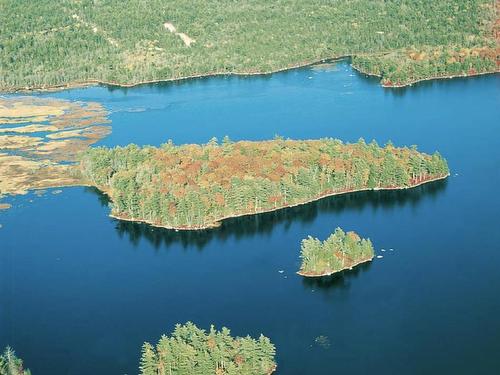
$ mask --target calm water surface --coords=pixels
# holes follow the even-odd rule
[[[447,180],[407,191],[359,193],[325,199],[309,205],[225,222],[221,228],[212,231],[180,233],[109,219],[106,199],[95,190],[81,187],[65,188],[61,194],[29,195],[8,198],[13,207],[0,215],[0,348],[11,344],[35,374],[137,374],[141,344],[171,331],[175,323],[191,320],[201,327],[228,325],[234,335],[268,335],[277,346],[278,374],[422,374],[426,373],[491,374],[500,370],[500,200],[497,192],[500,181],[500,76],[423,83],[405,90],[384,90],[373,80],[357,75],[344,61],[331,70],[303,69],[266,77],[205,79],[175,84],[148,85],[126,90],[97,87],[41,95],[103,103],[111,112],[113,133],[99,143],[106,145],[145,144],[158,145],[171,138],[175,143],[206,142],[213,136],[255,140],[272,138],[276,134],[292,138],[336,137],[348,141],[376,139],[381,145],[390,139],[397,145],[417,144],[422,152],[440,151],[448,160],[453,175]],[[337,225],[371,238],[381,259],[334,277],[317,280],[304,279],[294,274],[299,266],[299,241],[309,235],[325,238]],[[315,344],[316,336],[328,336],[329,346]]]

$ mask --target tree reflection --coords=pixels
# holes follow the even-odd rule
[[[127,236],[132,244],[137,245],[140,240],[146,240],[157,249],[163,246],[167,247],[173,243],[181,244],[184,248],[193,247],[201,250],[214,239],[222,241],[232,238],[238,240],[258,234],[270,234],[281,223],[286,229],[294,222],[309,223],[315,220],[321,213],[341,213],[348,210],[359,212],[368,208],[376,210],[390,210],[409,205],[415,206],[424,199],[434,199],[438,195],[443,193],[447,185],[447,180],[441,180],[410,189],[405,190],[375,191],[352,193],[325,198],[308,204],[267,213],[230,219],[223,221],[220,227],[212,229],[189,231],[178,231],[154,227],[146,224],[130,222],[113,219],[116,223],[116,231],[120,237]],[[85,191],[97,195],[102,206],[106,206],[110,203],[108,196],[94,188],[85,188]]]
[[[362,273],[367,272],[372,265],[372,262],[366,262],[355,267],[351,270],[346,270],[329,276],[317,277],[302,277],[302,283],[305,289],[313,290],[317,290],[328,295],[332,295],[337,290],[348,291],[350,288],[352,280],[358,278]]]

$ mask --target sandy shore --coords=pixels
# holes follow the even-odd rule
[[[338,270],[332,270],[326,271],[322,273],[313,273],[300,271],[296,272],[299,275],[305,277],[321,277],[333,275],[333,274],[341,272],[345,270],[350,270],[355,267],[361,264],[372,261],[374,257],[369,257],[371,258],[366,258],[358,261],[353,264],[350,265]]]

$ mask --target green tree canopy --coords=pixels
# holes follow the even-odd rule
[[[208,332],[199,328],[190,321],[183,325],[177,324],[171,336],[163,335],[155,347],[147,342],[143,344],[140,366],[140,375],[205,375],[209,374],[222,375],[269,375],[274,371],[276,364],[274,359],[275,353],[275,348],[268,338],[262,335],[257,340],[248,336],[233,338],[229,329],[224,327],[219,332],[213,325]]]
[[[320,276],[329,275],[352,267],[360,263],[370,260],[374,257],[374,249],[370,239],[362,239],[354,232],[345,232],[340,228],[336,228],[334,232],[324,241],[309,236],[301,241],[301,258],[302,262],[300,270],[298,273],[304,276]]]

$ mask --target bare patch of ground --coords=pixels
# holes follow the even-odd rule
[[[164,28],[168,30],[168,31],[172,33],[176,33],[176,29],[174,25],[173,24],[169,22],[165,22],[164,24]]]
[[[196,40],[190,37],[186,34],[181,32],[177,32],[176,28],[173,24],[169,22],[165,22],[163,26],[167,30],[171,33],[172,33],[180,37],[180,38],[187,47],[188,47],[192,46],[190,45],[196,42]]]
[[[190,47],[192,43],[196,42],[194,41],[196,40],[192,38],[187,35],[188,34],[182,33],[177,33],[177,34],[181,39],[187,47]]]

